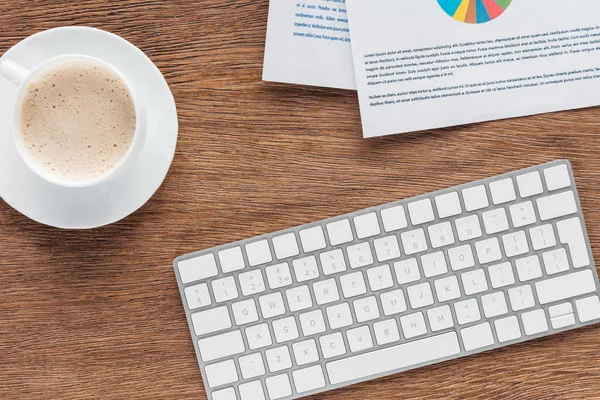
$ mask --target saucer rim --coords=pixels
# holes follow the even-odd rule
[[[179,133],[179,125],[177,107],[173,94],[163,74],[150,58],[139,48],[127,40],[113,33],[97,28],[85,26],[64,26],[41,31],[29,36],[18,42],[4,53],[1,58],[8,57],[18,47],[28,46],[31,41],[43,36],[50,36],[54,33],[68,31],[85,31],[94,35],[103,36],[102,40],[116,40],[124,44],[128,51],[135,52],[139,59],[139,63],[145,63],[153,69],[155,74],[155,82],[150,85],[157,87],[162,86],[161,90],[170,96],[161,100],[171,106],[159,117],[148,115],[148,140],[152,135],[152,118],[161,121],[166,121],[164,131],[156,131],[160,128],[154,128],[154,134],[162,134],[173,137],[172,152],[163,151],[162,156],[165,167],[161,173],[156,173],[152,180],[155,184],[149,185],[144,189],[140,189],[138,193],[127,202],[127,206],[121,206],[125,211],[117,213],[121,216],[110,218],[97,218],[98,222],[91,224],[64,224],[58,223],[57,218],[44,218],[39,216],[33,217],[34,211],[25,204],[19,204],[8,199],[0,193],[0,198],[9,206],[28,218],[38,223],[55,228],[71,230],[86,230],[98,228],[113,224],[128,217],[140,209],[153,197],[163,184],[172,165],[176,152]],[[52,184],[51,186],[54,190],[66,192],[73,189]],[[146,144],[140,150],[139,158],[144,152],[150,151],[151,147]],[[129,177],[128,182],[133,180],[140,174]],[[119,184],[118,181],[105,183],[109,185]],[[75,52],[65,52],[64,55],[79,54]],[[7,101],[11,104],[16,98]],[[132,82],[136,80],[135,76],[131,78]],[[10,125],[10,120],[5,122]],[[95,212],[90,208],[90,213]],[[48,60],[54,57],[47,57]]]

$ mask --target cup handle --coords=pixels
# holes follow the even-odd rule
[[[27,69],[16,63],[10,60],[0,60],[0,74],[19,87],[25,79],[29,73]]]

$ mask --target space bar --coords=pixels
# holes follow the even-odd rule
[[[386,373],[427,363],[461,353],[457,336],[455,332],[445,334],[403,344],[356,356],[327,363],[326,366],[331,384],[337,384],[378,375],[386,375]]]

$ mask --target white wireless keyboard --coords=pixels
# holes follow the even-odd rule
[[[600,321],[599,284],[570,164],[563,160],[409,199],[183,256],[173,262],[207,395],[211,400],[233,400],[294,399],[411,369],[553,334]]]

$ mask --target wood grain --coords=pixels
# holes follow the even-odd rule
[[[163,187],[146,206],[127,219],[110,227],[84,232],[61,231],[35,224],[0,201],[0,398],[87,399],[206,399],[171,265],[177,255],[490,176],[558,158],[569,158],[573,164],[595,256],[600,256],[600,140],[597,108],[367,140],[363,141],[356,95],[352,92],[262,83],[261,74],[268,5],[268,0],[125,0],[45,1],[7,0],[0,2],[0,54],[35,31],[66,25],[88,25],[111,31],[139,46],[160,68],[172,88],[179,110],[180,136],[175,161]],[[312,399],[583,399],[600,398],[600,328],[588,328],[335,391]]]

